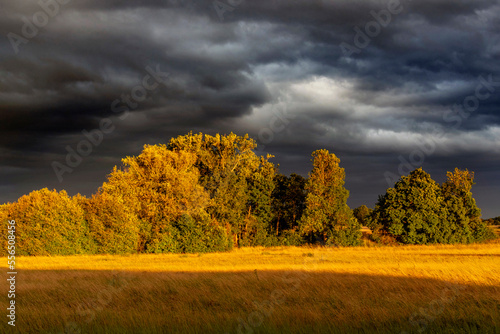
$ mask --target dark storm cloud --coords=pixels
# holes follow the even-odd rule
[[[308,172],[311,151],[324,147],[340,156],[348,174],[347,184],[351,191],[350,205],[371,204],[387,186],[383,176],[386,171],[397,173],[398,156],[408,157],[425,138],[433,138],[436,149],[425,160],[424,167],[443,175],[455,166],[476,170],[482,183],[488,174],[491,182],[476,185],[490,215],[499,214],[485,193],[500,190],[500,177],[494,173],[500,166],[500,85],[500,6],[497,1],[485,0],[400,1],[401,10],[358,52],[348,55],[339,47],[343,42],[355,47],[356,27],[365,32],[366,23],[375,21],[373,13],[384,14],[390,1],[277,0],[233,2],[229,11],[217,12],[212,1],[191,0],[139,1],[97,1],[71,2],[46,8],[55,14],[30,38],[23,35],[23,26],[42,10],[38,2],[8,0],[0,4],[0,77],[0,147],[3,202],[15,200],[20,194],[46,186],[91,193],[121,157],[139,153],[143,145],[169,141],[170,137],[190,131],[250,133],[264,150],[275,154],[283,172]],[[59,184],[50,165],[54,161],[64,162],[67,145],[74,148],[83,139],[82,130],[97,129],[103,118],[111,118],[114,128],[73,173],[66,175],[64,183]],[[169,77],[134,105],[125,119],[123,111],[114,113],[113,102],[131,94],[149,73],[147,68],[158,68]],[[490,82],[488,98],[479,100],[479,107],[456,122],[457,112],[450,113],[451,108],[476,93],[477,86],[486,80]],[[26,41],[12,46],[12,32]],[[272,139],[267,141],[261,134],[272,128]],[[279,115],[278,109],[286,109],[287,116]]]

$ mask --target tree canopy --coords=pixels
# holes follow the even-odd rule
[[[200,178],[200,184],[208,194],[211,201],[207,209],[212,218],[230,229],[234,238],[234,242],[237,246],[264,244],[270,230],[269,226],[272,219],[271,206],[271,196],[274,189],[274,184],[273,180],[276,173],[276,167],[268,160],[272,158],[270,154],[264,157],[256,155],[253,150],[257,147],[256,142],[247,136],[238,136],[234,133],[224,136],[218,135],[191,134],[170,139],[167,149],[177,152],[187,152],[195,155],[195,165],[199,172]]]
[[[201,231],[214,231],[214,238],[220,239],[220,235],[225,235],[224,227],[219,225],[208,216],[207,209],[211,203],[209,194],[200,183],[200,173],[196,166],[197,156],[190,152],[169,150],[166,145],[147,145],[139,156],[123,158],[124,167],[120,169],[115,167],[108,180],[100,189],[100,193],[120,198],[128,207],[133,209],[138,221],[140,233],[138,250],[145,252],[175,252],[184,246],[178,242],[183,238],[178,227],[184,227],[184,223],[188,222]],[[223,250],[227,248],[228,242],[222,238],[222,243],[216,250]]]
[[[373,229],[372,239],[377,241],[390,240],[405,244],[454,243],[467,243],[485,240],[494,237],[473,198],[474,172],[458,169],[447,173],[447,179],[441,186],[420,168],[403,177],[378,200],[374,211],[363,205],[352,211],[346,203],[350,193],[345,187],[345,171],[336,155],[326,150],[318,150],[312,153],[312,169],[307,179],[295,173],[288,176],[280,174],[270,155],[260,156],[255,153],[257,143],[247,135],[210,135],[190,133],[173,138],[167,144],[145,145],[140,155],[123,158],[121,166],[115,166],[107,179],[95,194],[89,197],[78,194],[71,197],[64,191],[36,190],[12,203],[0,205],[1,230],[7,235],[8,220],[16,220],[17,255],[119,254],[140,253],[197,253],[229,250],[233,247],[249,246],[300,245],[307,243],[341,246],[355,246],[361,243],[361,225],[367,225]],[[3,256],[7,249],[7,239],[4,239]]]
[[[418,168],[406,176],[402,176],[393,188],[389,188],[384,196],[380,196],[377,204],[370,218],[370,227],[375,230],[374,236],[379,237],[383,234],[387,234],[395,238],[398,242],[406,244],[454,243],[467,243],[484,240],[492,236],[480,218],[480,211],[477,207],[470,191],[473,184],[473,173],[456,169],[454,173],[448,172],[448,180],[441,185],[437,184],[422,168]]]
[[[347,205],[347,199],[350,193],[344,188],[345,170],[339,166],[340,161],[334,154],[330,154],[327,150],[318,150],[312,153],[313,161],[313,169],[310,174],[305,188],[307,193],[305,210],[300,223],[301,233],[310,240],[315,239],[331,244],[344,246],[359,245],[361,235],[359,223],[352,213],[352,211]]]

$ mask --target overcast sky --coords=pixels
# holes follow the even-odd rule
[[[1,0],[0,10],[0,203],[14,201],[22,195],[45,187],[88,195],[95,192],[122,157],[139,154],[145,144],[167,143],[171,137],[190,132],[250,134],[259,144],[259,151],[274,154],[283,174],[296,172],[305,176],[311,169],[310,155],[315,149],[326,148],[339,157],[347,175],[346,186],[350,193],[349,204],[352,208],[366,203],[370,208],[398,176],[422,165],[437,182],[443,182],[447,172],[457,167],[475,171],[477,184],[472,189],[485,218],[500,215],[500,4],[492,0],[345,1],[339,0],[237,0],[87,1],[49,0],[35,1]]]

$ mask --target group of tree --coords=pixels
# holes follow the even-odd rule
[[[406,176],[401,177],[394,187],[387,190],[386,194],[380,197],[374,209],[368,216],[368,226],[373,229],[372,239],[379,241],[394,241],[405,244],[426,244],[439,243],[446,244],[467,243],[483,241],[494,237],[493,232],[481,218],[481,211],[477,206],[471,192],[474,181],[474,173],[467,170],[456,169],[452,172],[447,172],[447,180],[441,185],[437,184],[422,168],[418,168]]]
[[[269,160],[273,157],[255,155],[256,142],[247,136],[190,134],[171,139],[167,145],[146,145],[139,156],[123,158],[121,167],[115,167],[98,192],[89,198],[79,195],[71,197],[64,191],[38,190],[22,197],[17,202],[0,205],[0,220],[16,220],[17,255],[114,254],[134,253],[201,252],[225,251],[235,247],[246,246],[299,245],[307,241],[343,245],[355,245],[359,243],[359,225],[346,203],[348,192],[343,186],[345,173],[339,166],[339,159],[325,150],[313,152],[314,167],[308,180],[297,174],[286,176],[278,173],[278,168]],[[1,226],[6,233],[6,223]]]
[[[421,168],[403,178],[380,199],[374,210],[363,206],[352,211],[347,205],[348,192],[344,186],[345,172],[336,156],[326,150],[315,151],[312,155],[313,168],[307,179],[297,174],[286,176],[278,173],[278,167],[269,160],[273,157],[255,155],[256,142],[247,136],[190,134],[171,139],[167,145],[146,145],[139,156],[123,158],[121,167],[115,167],[98,192],[90,197],[78,195],[71,197],[64,191],[38,190],[22,197],[17,202],[0,205],[0,217],[3,234],[7,235],[7,220],[16,220],[16,246],[18,255],[120,254],[135,253],[196,253],[226,251],[234,247],[248,246],[299,245],[306,243],[342,246],[355,246],[361,243],[361,225],[372,227],[374,241],[389,237],[401,243],[468,242],[481,240],[490,237],[470,191],[473,181],[473,173],[458,170],[448,175],[448,181],[439,187]],[[8,239],[4,239],[3,253],[7,248]]]

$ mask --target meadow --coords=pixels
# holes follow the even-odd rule
[[[17,317],[15,330],[4,320],[1,326],[4,333],[500,333],[500,244],[499,240],[484,244],[416,246],[333,248],[309,247],[240,248],[227,253],[100,256],[22,257],[17,259]],[[7,272],[7,258],[0,260],[2,271]],[[7,305],[7,292],[0,296],[2,305]],[[1,291],[8,291],[7,283],[2,279]]]

